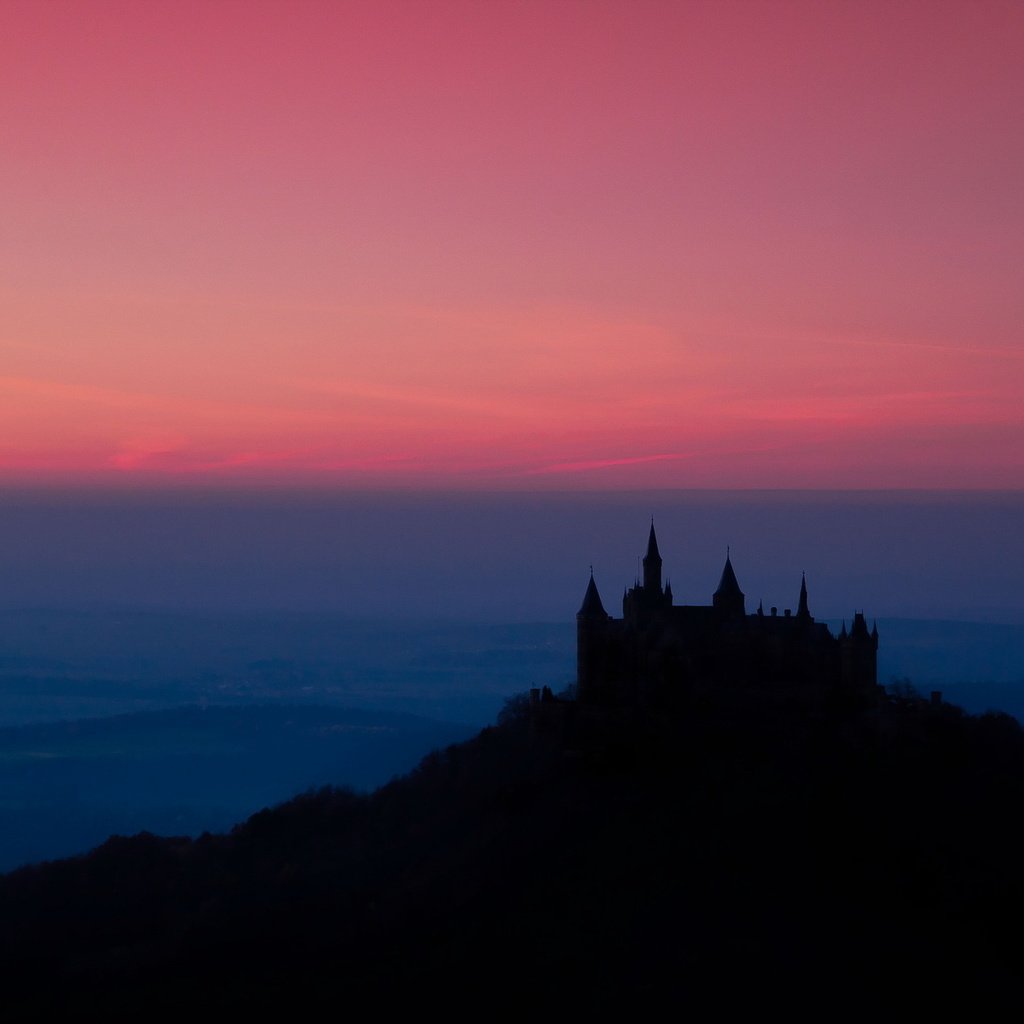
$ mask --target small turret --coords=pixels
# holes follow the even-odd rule
[[[592,571],[590,577],[582,604],[576,617],[606,619],[607,615],[600,598]]]
[[[583,701],[600,700],[608,691],[611,669],[610,631],[612,627],[611,620],[604,609],[591,568],[591,573],[580,610],[577,614],[577,698]]]
[[[745,606],[744,595],[739,586],[732,564],[728,547],[727,556],[718,588],[713,595],[713,607],[727,617],[742,617],[745,613]]]

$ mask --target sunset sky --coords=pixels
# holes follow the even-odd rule
[[[0,1],[0,482],[328,484],[348,487],[550,489],[649,487],[1021,488],[1024,479],[1024,4],[1017,2],[609,2],[228,2]]]

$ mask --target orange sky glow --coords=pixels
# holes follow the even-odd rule
[[[582,2],[86,2],[53,4],[0,0],[0,483],[281,484],[413,488],[843,487],[1014,488],[1024,483],[1024,5],[1012,2]]]

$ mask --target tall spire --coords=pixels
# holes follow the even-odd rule
[[[661,580],[662,560],[658,548],[653,519],[652,516],[646,555],[643,559],[643,587],[646,592],[661,594]]]
[[[651,520],[647,552],[646,557],[660,560],[660,554],[658,548],[654,525],[654,520],[652,515]]]
[[[805,574],[802,573],[802,578],[801,583],[797,617],[801,619],[808,620],[811,618],[808,605],[808,600]]]

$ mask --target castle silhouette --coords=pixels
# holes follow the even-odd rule
[[[855,612],[849,632],[844,624],[837,638],[824,623],[816,622],[809,610],[806,579],[802,577],[796,614],[771,608],[767,615],[761,605],[749,615],[728,551],[721,579],[709,606],[674,606],[670,584],[662,585],[662,562],[652,519],[642,579],[624,593],[622,618],[615,619],[604,610],[592,572],[577,619],[577,701],[595,705],[659,704],[686,697],[750,697],[757,694],[820,703],[831,700],[861,703],[873,701],[879,694],[876,675],[877,626],[869,633],[863,612]]]

